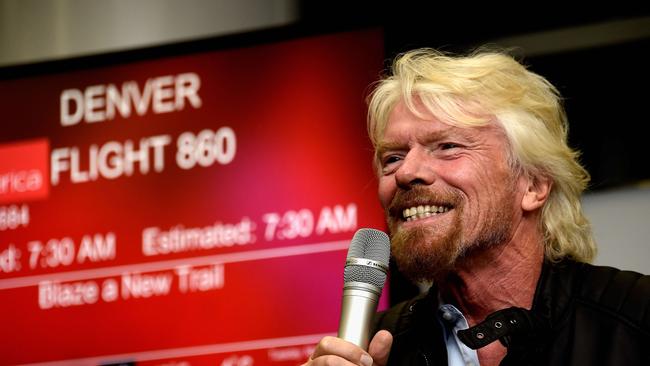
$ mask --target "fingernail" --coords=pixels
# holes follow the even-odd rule
[[[373,364],[373,360],[369,355],[365,354],[364,353],[361,357],[360,361],[363,366],[372,366]]]

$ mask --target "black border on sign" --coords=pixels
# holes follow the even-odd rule
[[[49,74],[70,72],[80,70],[110,66],[167,57],[182,56],[198,53],[214,51],[249,47],[322,35],[332,35],[349,32],[361,31],[384,30],[379,26],[340,27],[317,27],[300,24],[281,26],[198,39],[168,43],[162,45],[139,47],[127,50],[109,51],[90,55],[76,56],[60,59],[6,66],[0,66],[0,82],[4,81]]]

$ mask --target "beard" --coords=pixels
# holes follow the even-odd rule
[[[393,256],[400,271],[412,282],[439,281],[458,268],[466,259],[483,250],[503,244],[511,234],[513,224],[512,220],[514,213],[512,198],[506,196],[509,189],[502,190],[503,194],[496,200],[495,207],[491,207],[478,225],[478,235],[473,238],[466,238],[463,234],[471,230],[462,220],[465,207],[463,196],[455,190],[448,190],[435,194],[425,188],[417,186],[407,190],[398,190],[387,211],[388,224],[391,235],[391,247]],[[428,204],[441,205],[452,208],[445,215],[453,214],[453,222],[449,223],[444,229],[422,225],[406,229],[398,227],[403,221],[401,212],[403,208]]]

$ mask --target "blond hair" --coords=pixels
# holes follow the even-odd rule
[[[589,263],[597,253],[590,226],[582,210],[580,198],[589,181],[589,173],[578,163],[578,152],[571,149],[567,143],[567,121],[558,90],[544,78],[532,72],[503,51],[478,50],[467,56],[451,56],[432,49],[418,49],[399,55],[393,63],[392,75],[384,78],[376,84],[369,101],[368,132],[375,148],[384,131],[391,111],[400,100],[416,115],[422,115],[415,106],[418,101],[431,113],[444,122],[452,125],[465,127],[482,126],[494,121],[501,126],[508,140],[510,164],[519,173],[533,177],[546,177],[552,180],[551,192],[541,212],[541,227],[543,232],[546,258],[551,261],[558,261],[566,257]]]

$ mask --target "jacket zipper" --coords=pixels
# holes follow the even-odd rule
[[[425,363],[425,365],[429,366],[433,365],[429,362],[429,360],[427,356],[426,353],[422,352],[421,350],[420,352],[421,354],[424,359]]]

